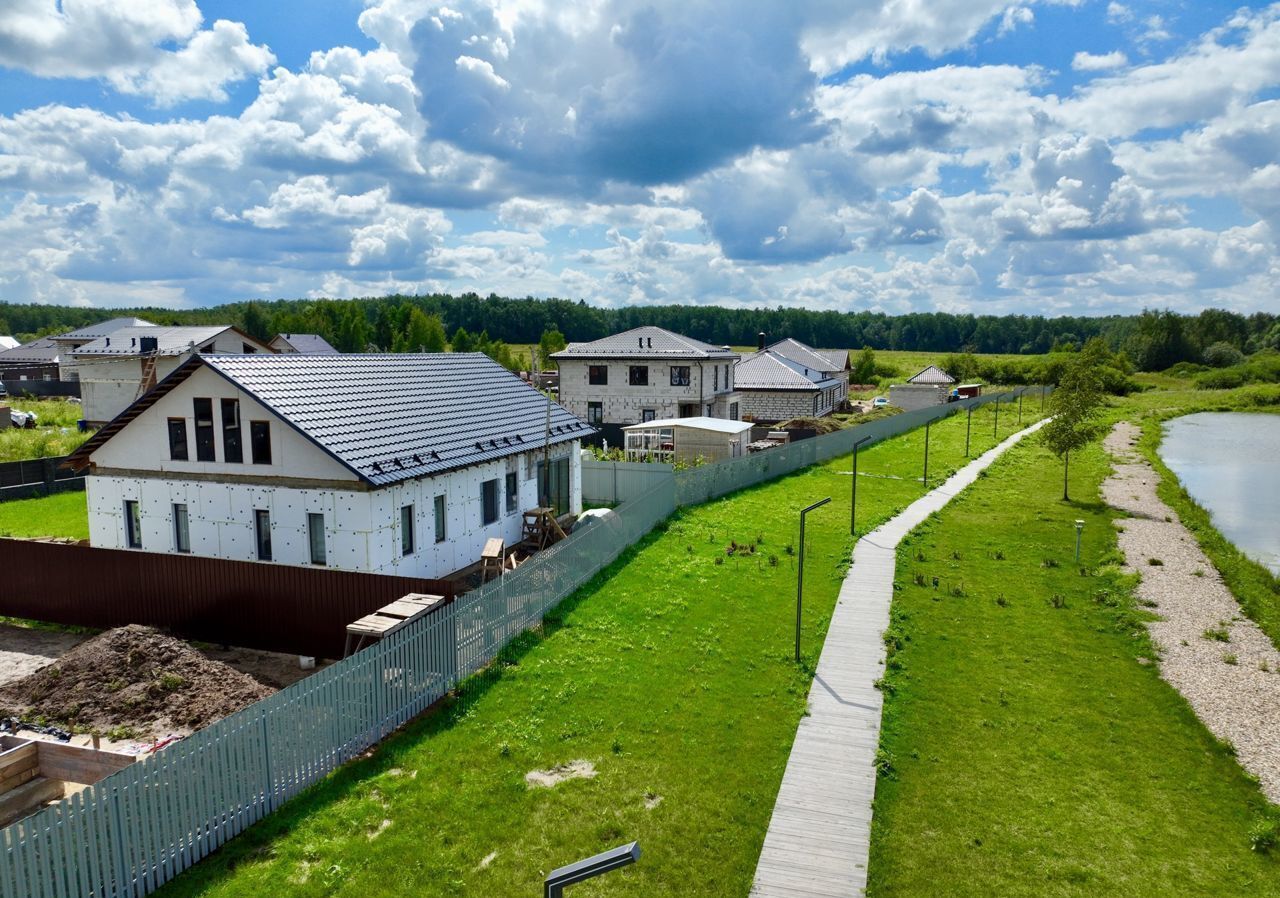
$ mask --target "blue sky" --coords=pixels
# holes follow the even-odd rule
[[[732,0],[440,3],[417,0],[242,3],[187,0],[10,0],[0,11],[0,300],[103,306],[146,304],[187,307],[247,299],[443,291],[567,297],[610,306],[674,302],[815,309],[1050,314],[1133,312],[1147,306],[1275,311],[1280,304],[1280,5],[1131,0],[932,0],[916,3]]]

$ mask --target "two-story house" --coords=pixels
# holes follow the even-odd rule
[[[622,426],[668,418],[708,417],[737,420],[739,396],[735,390],[733,369],[740,356],[727,347],[716,347],[658,327],[644,326],[589,342],[571,344],[551,356],[559,368],[559,400],[564,407],[599,430],[611,444],[622,445]]]
[[[819,417],[827,415],[841,407],[848,395],[848,351],[815,350],[799,341],[789,338],[765,347],[765,334],[760,334],[760,350],[743,358],[735,368],[735,384],[741,395],[740,408],[744,419],[762,423],[775,423],[799,417]]]
[[[547,503],[561,514],[581,511],[580,441],[591,429],[483,354],[332,355],[276,354],[193,356],[74,453],[73,463],[90,465],[86,485],[92,546],[194,555],[440,579],[478,560],[487,539],[498,536],[512,546],[523,537],[523,512]]]

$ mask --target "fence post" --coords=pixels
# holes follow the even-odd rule
[[[273,780],[271,768],[271,758],[268,719],[265,711],[261,714],[262,728],[262,738],[266,803],[268,815],[275,811],[275,801]]]

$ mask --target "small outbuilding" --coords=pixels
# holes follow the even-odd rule
[[[624,427],[626,461],[653,461],[666,463],[703,461],[712,462],[743,456],[749,443],[752,423],[707,417],[688,417],[656,420]]]
[[[907,380],[906,384],[895,384],[890,387],[889,404],[907,411],[947,403],[956,379],[936,366],[930,365]]]

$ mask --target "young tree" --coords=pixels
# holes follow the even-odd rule
[[[538,362],[542,370],[548,370],[552,365],[550,355],[565,348],[567,344],[565,336],[556,328],[544,330],[541,336],[538,349]]]
[[[450,348],[452,352],[470,352],[477,351],[476,341],[465,328],[459,326],[455,332],[450,343]]]
[[[426,314],[422,309],[414,308],[408,318],[404,342],[405,350],[411,352],[443,352],[446,344],[446,336],[443,324],[438,316]]]
[[[864,346],[851,370],[851,383],[862,384],[870,384],[875,382],[876,372],[876,359],[874,350],[869,346]]]
[[[1048,412],[1053,418],[1041,429],[1041,439],[1054,454],[1064,460],[1064,481],[1063,500],[1068,501],[1068,469],[1070,452],[1084,447],[1096,437],[1102,428],[1095,420],[1104,401],[1099,367],[1106,348],[1101,341],[1091,341],[1067,365],[1055,390],[1049,397]]]

